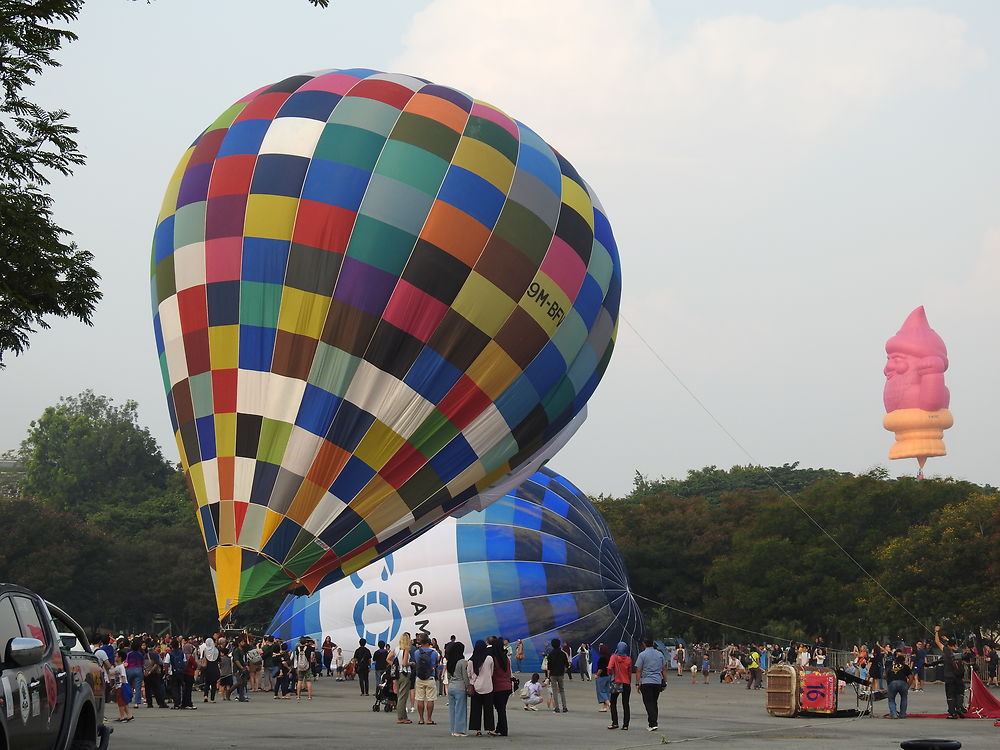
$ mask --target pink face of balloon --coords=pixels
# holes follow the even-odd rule
[[[883,394],[886,411],[890,412],[898,409],[915,408],[931,411],[947,408],[951,396],[944,382],[943,373],[947,370],[948,364],[946,348],[940,336],[929,327],[923,307],[919,307],[909,315],[899,332],[886,343],[888,358],[884,371],[887,379]]]

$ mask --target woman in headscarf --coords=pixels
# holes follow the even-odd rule
[[[608,670],[610,677],[610,709],[612,722],[607,729],[619,729],[617,707],[618,697],[621,696],[623,716],[620,728],[628,731],[630,718],[629,698],[631,690],[632,668],[632,660],[628,652],[628,645],[624,642],[618,642],[615,653],[611,655],[608,664]]]
[[[194,646],[189,642],[184,642],[182,650],[185,656],[183,672],[183,683],[181,708],[191,710],[196,710],[192,702],[192,693],[197,666],[197,662],[194,656]]]
[[[475,643],[472,657],[467,666],[467,676],[474,689],[471,695],[471,708],[469,722],[469,731],[475,730],[476,736],[482,736],[481,727],[485,727],[488,733],[493,733],[495,729],[492,700],[494,659],[489,653],[485,641],[480,640]]]
[[[489,649],[494,661],[494,666],[492,675],[493,695],[493,707],[496,712],[496,731],[488,733],[494,736],[508,736],[508,727],[506,711],[506,705],[512,690],[512,683],[511,664],[501,639],[497,638]]]
[[[611,655],[611,651],[605,644],[601,643],[598,648],[598,659],[596,663],[596,670],[595,687],[597,700],[599,704],[598,712],[604,712],[608,711],[611,699],[609,688],[611,677],[608,668]]]
[[[203,644],[201,667],[203,682],[203,702],[215,703],[218,683],[220,678],[219,661],[220,653],[214,642],[213,638],[208,637]]]
[[[446,654],[448,694],[448,703],[450,723],[450,732],[452,736],[466,736],[466,730],[468,725],[467,712],[468,697],[466,687],[468,683],[467,664],[464,653],[464,644],[456,641],[447,645],[445,650]]]

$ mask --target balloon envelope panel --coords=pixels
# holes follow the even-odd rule
[[[490,635],[523,640],[526,656],[523,668],[530,672],[539,668],[545,645],[555,636],[568,643],[616,644],[620,639],[632,644],[642,636],[643,620],[629,588],[623,561],[600,513],[576,487],[554,472],[544,467],[516,490],[479,512],[447,520],[386,558],[349,577],[309,595],[287,597],[267,631],[287,640],[306,634],[321,638],[330,635],[334,642],[353,651],[358,638],[396,642],[400,633],[426,630],[443,644],[452,634],[468,646]]]
[[[312,590],[324,579],[344,577],[404,543],[522,464],[571,422],[596,387],[613,349],[620,291],[620,263],[609,223],[593,193],[571,164],[525,125],[462,92],[408,76],[355,68],[292,77],[250,93],[229,108],[187,148],[169,185],[154,237],[152,267],[155,336],[172,423],[209,552],[220,613],[239,602],[296,582]]]

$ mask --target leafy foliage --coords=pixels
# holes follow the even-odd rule
[[[734,467],[727,471],[711,467],[689,472],[686,479],[649,481],[637,473],[633,493],[621,499],[602,497],[596,502],[613,531],[629,569],[632,588],[639,595],[703,617],[783,638],[800,639],[803,632],[841,643],[899,632],[925,636],[922,627],[880,588],[880,583],[911,611],[928,621],[946,617],[967,629],[995,629],[1000,620],[1000,553],[993,552],[1000,537],[1000,511],[990,515],[1000,496],[983,494],[985,488],[950,480],[891,480],[883,469],[859,476],[787,465],[780,467]],[[671,628],[655,635],[684,635],[699,639],[718,639],[727,633],[725,627],[658,607],[645,599],[639,601],[659,626]],[[944,538],[958,533],[964,542],[953,550],[932,545],[931,537]],[[932,592],[949,580],[966,582],[952,586],[950,594],[935,597]],[[935,565],[941,577],[927,574],[920,561]],[[775,489],[773,479],[791,493],[791,497]]]
[[[85,516],[98,515],[109,509],[132,508],[145,499],[167,490],[172,478],[174,491],[179,490],[176,469],[165,459],[150,432],[138,425],[137,404],[134,400],[117,407],[109,398],[86,391],[77,396],[61,398],[58,405],[46,409],[40,418],[30,424],[28,436],[21,446],[20,458],[24,467],[22,490],[24,494],[42,498],[52,506],[62,510],[75,510]]]
[[[52,173],[67,175],[85,160],[74,139],[77,129],[66,122],[68,115],[64,110],[48,110],[26,98],[23,92],[45,68],[59,65],[52,55],[66,42],[76,38],[72,32],[53,25],[77,19],[84,0],[43,0],[36,2],[0,1],[0,87],[4,91],[0,109],[0,249],[0,369],[5,352],[21,353],[27,348],[29,335],[37,327],[48,328],[45,316],[74,317],[87,324],[101,295],[97,285],[100,276],[91,264],[94,256],[65,239],[69,232],[53,222],[51,197],[43,191]]]

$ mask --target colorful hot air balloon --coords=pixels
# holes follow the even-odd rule
[[[356,571],[424,530],[525,465],[542,461],[567,436],[605,370],[613,347],[620,295],[620,264],[610,226],[595,196],[571,164],[523,124],[462,92],[408,76],[355,69],[292,77],[251,93],[227,109],[185,152],[168,188],[153,241],[152,278],[155,335],[172,423],[210,558],[220,615],[240,602],[291,584],[308,587]]]
[[[887,378],[884,390],[884,405],[887,413],[883,421],[884,428],[896,433],[896,441],[889,453],[890,459],[917,458],[919,467],[918,477],[922,477],[922,470],[928,457],[947,455],[943,439],[943,430],[953,426],[953,417],[948,409],[950,394],[944,380],[944,373],[948,367],[947,349],[941,337],[930,327],[922,305],[910,313],[900,330],[886,342],[887,362],[883,371]]]
[[[287,597],[266,631],[286,640],[304,635],[329,636],[338,644],[355,644],[358,639],[396,641],[400,632],[429,632],[442,642],[452,634],[467,645],[491,635],[524,640],[526,658],[523,668],[530,672],[538,669],[547,643],[555,636],[570,644],[634,642],[643,636],[643,619],[629,588],[625,565],[602,516],[584,494],[563,477],[545,467],[518,488],[481,511],[450,519],[383,559],[310,595]]]

